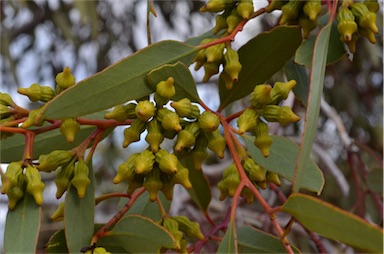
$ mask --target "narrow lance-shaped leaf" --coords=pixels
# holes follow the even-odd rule
[[[330,204],[320,200],[314,197],[298,193],[295,193],[290,196],[287,201],[282,207],[282,210],[290,214],[308,229],[328,238],[339,241],[365,252],[383,253],[383,233],[382,229],[365,221],[353,214],[340,209]]]
[[[330,34],[331,34],[332,23],[328,23],[320,32],[316,41],[314,49],[311,73],[310,78],[310,93],[308,99],[303,133],[302,134],[302,141],[298,157],[293,184],[293,192],[298,192],[304,180],[304,176],[310,160],[310,155],[317,128],[319,112],[320,110],[320,103],[323,91],[325,71]]]
[[[291,59],[285,64],[284,71],[287,77],[287,80],[296,80],[297,84],[296,85],[292,90],[294,93],[297,99],[306,107],[307,99],[308,101],[309,85],[309,78],[306,71],[306,68],[302,66],[297,64]]]
[[[46,118],[52,119],[76,117],[106,109],[125,102],[141,98],[154,92],[153,88],[147,85],[146,76],[149,71],[162,65],[179,61],[189,64],[197,48],[188,45],[180,42],[172,41],[163,41],[151,45],[120,61],[110,66],[104,70],[86,79],[79,82],[74,86],[68,89],[48,103],[46,108],[43,113]]]
[[[217,253],[221,253],[219,254],[226,253],[237,253],[237,248],[236,243],[237,245],[237,240],[235,240],[235,228],[234,221],[231,220],[228,227],[227,231],[222,240],[217,251]]]

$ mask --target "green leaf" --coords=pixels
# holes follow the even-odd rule
[[[310,159],[310,154],[312,150],[312,146],[314,141],[318,123],[318,118],[320,110],[320,104],[323,91],[326,62],[330,36],[332,27],[332,23],[328,23],[319,33],[314,47],[313,62],[310,78],[310,92],[308,100],[304,125],[304,131],[303,129],[301,144],[296,166],[293,184],[293,192],[298,192],[305,181],[304,177],[306,173]]]
[[[306,71],[306,68],[302,66],[297,64],[291,59],[286,64],[284,68],[284,70],[288,80],[296,80],[297,84],[296,85],[293,89],[292,91],[293,91],[297,99],[306,107],[308,97],[309,89],[309,78]]]
[[[153,69],[166,64],[181,61],[189,64],[192,59],[192,54],[196,52],[197,48],[175,41],[163,41],[151,45],[120,61],[112,65],[100,72],[86,79],[79,82],[74,86],[68,89],[46,104],[45,117],[49,119],[58,119],[76,117],[103,110],[128,101],[138,99],[150,94],[155,91],[147,85],[146,78],[147,73]]]
[[[269,234],[257,229],[250,226],[244,226],[237,230],[238,243],[239,253],[285,253],[286,251],[283,245],[278,237]],[[301,253],[296,247],[292,246],[294,253]]]
[[[291,182],[293,181],[296,164],[296,160],[299,152],[299,146],[287,138],[279,136],[272,136],[273,143],[270,148],[270,153],[269,157],[265,158],[254,144],[254,137],[247,136],[243,136],[247,149],[252,158],[260,165],[269,171],[277,173]],[[300,187],[320,194],[324,185],[324,177],[322,172],[314,162],[309,158],[308,164],[304,173],[303,180]]]
[[[44,245],[44,248],[45,252],[50,253],[69,253],[68,250],[66,243],[65,234],[64,230],[62,229],[57,231],[50,237],[50,238],[47,244]]]
[[[41,207],[36,204],[33,196],[28,193],[26,193],[24,198],[17,204],[13,210],[8,210],[6,220],[4,241],[5,249],[5,253],[35,253],[40,229],[41,217]]]
[[[229,226],[218,248],[217,253],[237,253],[236,250],[237,250],[236,245],[237,240],[235,240],[234,222],[231,220],[229,224]]]
[[[104,246],[108,251],[108,246],[118,246],[123,248],[126,253],[159,253],[161,248],[175,248],[176,243],[172,235],[158,224],[147,218],[136,215],[131,215],[121,219],[109,234],[101,238],[98,242],[98,246]]]
[[[311,196],[295,193],[290,196],[287,201],[282,207],[282,210],[290,214],[308,229],[328,238],[339,241],[363,251],[379,253],[383,253],[383,233],[382,229],[365,221],[359,217],[353,214],[340,209],[339,208]]]
[[[250,94],[256,85],[266,82],[269,78],[283,67],[287,60],[291,58],[301,43],[302,39],[300,28],[296,26],[280,26],[268,32],[263,32],[248,42],[238,50],[239,58],[243,68],[239,74],[238,82],[234,84],[232,90],[226,90],[223,79],[220,79],[219,84],[220,99],[221,103],[219,110],[223,109],[229,104]]]
[[[41,154],[47,154],[54,150],[60,149],[61,150],[69,150],[79,145],[83,141],[95,130],[95,126],[83,125],[80,130],[77,134],[73,143],[68,143],[63,135],[61,134],[59,129],[57,129],[40,134],[36,136],[33,149],[33,159],[37,159]],[[17,134],[9,138],[0,142],[0,151],[1,163],[8,163],[21,160],[23,153],[25,145],[25,139],[24,135]],[[99,112],[86,116],[83,118],[94,119],[104,119],[104,114],[107,112]],[[103,138],[110,134],[114,128],[109,128],[104,132]]]
[[[346,55],[346,52],[344,47],[344,43],[340,41],[340,35],[337,30],[337,26],[336,22],[333,22],[331,30],[331,34],[329,39],[330,43],[329,44],[329,48],[323,52],[328,52],[326,62],[328,64],[332,64],[336,62]],[[298,64],[306,66],[311,68],[314,47],[317,36],[311,36],[308,40],[304,41],[297,51],[295,57],[294,61]]]
[[[71,184],[66,194],[65,201],[64,215],[65,235],[69,252],[72,253],[79,253],[82,248],[89,245],[91,241],[94,231],[94,218],[95,198],[94,193],[95,189],[94,184],[94,179],[92,163],[88,163],[89,171],[89,178],[92,182],[88,186],[84,197],[80,199],[78,196],[76,188]]]
[[[187,66],[180,62],[175,63],[177,64],[167,64],[154,69],[148,73],[147,77],[149,82],[151,86],[154,91],[156,90],[156,86],[160,81],[164,81],[170,77],[174,77],[174,83],[176,94],[170,99],[175,100],[179,100],[185,98],[189,98],[191,101],[196,102],[200,101],[196,88],[196,85],[192,76]]]

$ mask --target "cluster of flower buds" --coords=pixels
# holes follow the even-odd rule
[[[159,191],[163,192],[167,199],[172,199],[174,184],[180,184],[187,189],[193,188],[189,179],[189,170],[179,160],[180,156],[184,156],[185,152],[193,158],[194,168],[199,171],[203,162],[208,156],[207,148],[214,152],[218,157],[223,158],[226,142],[219,129],[220,121],[218,116],[210,111],[206,111],[200,114],[199,107],[186,98],[176,101],[169,101],[175,94],[174,79],[170,77],[156,84],[156,91],[154,95],[154,103],[146,99],[124,105],[119,105],[104,116],[108,119],[114,119],[119,121],[132,120],[131,125],[124,130],[124,136],[123,147],[127,147],[132,143],[140,140],[143,132],[147,130],[145,139],[148,144],[148,148],[140,153],[134,153],[124,162],[118,166],[117,174],[113,180],[115,184],[125,181],[129,184],[127,193],[131,194],[138,188],[142,186],[149,192],[150,200],[154,202]],[[165,138],[176,139],[171,153],[160,147]],[[168,103],[169,107],[165,107]]]
[[[365,0],[364,2],[360,2],[346,1],[344,0],[340,9],[337,16],[338,24],[337,28],[340,34],[340,40],[344,42],[348,47],[351,53],[354,53],[356,50],[356,42],[360,35],[366,37],[372,44],[376,43],[375,34],[378,34],[378,29],[376,23],[376,13],[379,9],[379,5],[377,0]]]
[[[188,253],[187,248],[186,250],[187,244],[187,238],[196,238],[200,240],[204,240],[204,236],[201,231],[199,223],[193,222],[188,218],[184,216],[169,216],[162,219],[160,224],[171,233],[171,235],[175,238],[176,242],[176,246],[173,250],[177,251],[179,253]]]
[[[253,0],[208,0],[206,4],[200,8],[200,12],[213,12],[218,13],[223,12],[216,17],[216,25],[214,29],[215,34],[221,30],[225,28],[227,33],[231,33],[236,26],[244,19],[249,19],[254,11]]]
[[[16,105],[9,94],[0,92],[0,125],[6,125],[10,127],[15,127],[18,125],[16,124],[12,124],[11,122],[17,119],[17,110],[14,108],[18,107]],[[0,140],[3,140],[14,135],[14,133],[10,133],[2,132],[0,134]]]

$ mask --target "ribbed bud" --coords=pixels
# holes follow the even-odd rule
[[[23,123],[21,126],[21,128],[27,128],[34,125],[37,126],[42,126],[44,121],[44,117],[40,115],[42,110],[42,108],[38,108],[40,109],[31,110],[29,113],[28,117]]]
[[[177,153],[183,149],[191,146],[195,144],[196,138],[199,132],[200,127],[198,122],[194,122],[189,124],[186,127],[178,133],[177,138],[176,144],[175,144],[174,149]]]
[[[250,100],[253,106],[257,108],[267,105],[272,103],[272,99],[271,94],[272,86],[268,84],[259,84],[261,85],[256,85],[251,95]]]
[[[145,177],[144,175],[135,175],[135,176],[134,180],[128,181],[128,186],[127,193],[128,195],[132,195],[135,190],[143,186],[143,182]]]
[[[57,84],[56,89],[56,93],[58,94],[69,87],[74,85],[76,81],[74,76],[73,76],[69,67],[65,67],[63,71],[63,72],[58,73],[55,79],[55,80]]]
[[[251,0],[240,0],[239,4],[237,6],[237,11],[238,15],[242,17],[244,19],[249,19],[249,18],[254,11],[253,1]]]
[[[51,216],[50,219],[57,222],[60,221],[62,221],[64,218],[64,212],[65,204],[64,202],[60,202],[57,209],[56,210]]]
[[[299,23],[302,29],[304,39],[308,39],[312,30],[316,28],[318,24],[316,20],[311,20],[306,16],[301,16],[299,19]]]
[[[171,181],[172,176],[167,174],[162,174],[161,177],[162,177],[163,187],[162,191],[166,199],[171,200],[173,199],[173,189],[175,184]]]
[[[378,33],[378,29],[376,23],[376,13],[369,11],[367,6],[364,3],[360,2],[355,2],[351,7],[351,9],[358,22],[360,28],[372,30],[371,31],[376,34]]]
[[[153,103],[147,100],[143,100],[145,101],[140,101],[137,105],[135,109],[136,117],[143,121],[147,121],[152,117],[155,115],[156,109],[156,108]]]
[[[77,121],[77,120],[73,118],[68,118],[70,119],[65,119],[62,123],[60,127],[60,131],[65,137],[67,141],[67,142],[72,143],[74,140],[76,135],[80,130],[80,125]]]
[[[12,99],[10,95],[9,94],[0,92],[0,103],[1,105],[14,107],[15,105],[15,104]]]
[[[225,46],[225,44],[224,43],[220,43],[206,48],[205,53],[207,60],[207,62],[211,63],[214,62],[219,62],[223,57],[223,53]]]
[[[227,47],[227,50],[225,54],[224,53],[225,64],[224,71],[230,75],[233,81],[233,82],[237,82],[238,78],[238,76],[242,68],[242,66],[240,62],[239,61],[239,57],[238,52],[234,50],[229,47]]]
[[[145,139],[150,146],[151,149],[153,153],[156,153],[160,148],[160,144],[163,142],[164,138],[160,124],[157,119],[153,119],[148,123],[147,128],[148,133],[145,138]]]
[[[356,21],[355,23],[355,18],[352,12],[346,7],[342,7],[338,13],[337,20],[338,18],[338,24],[337,29],[342,36],[343,40],[343,41],[348,42],[352,40],[352,35],[356,32],[358,27]]]
[[[210,111],[204,111],[200,116],[198,119],[198,122],[201,129],[205,132],[212,132],[218,129],[218,127],[220,124],[220,120],[218,116]]]
[[[135,173],[138,174],[146,174],[152,171],[155,160],[155,155],[151,152],[153,151],[145,150],[139,154],[135,160]]]
[[[359,34],[365,37],[373,44],[377,43],[376,42],[375,34],[370,30],[368,29],[359,29]]]
[[[166,130],[173,130],[178,132],[182,130],[182,126],[180,124],[180,119],[178,114],[168,109],[165,108],[163,109],[158,110],[157,118],[161,123],[162,127]]]
[[[225,139],[224,138],[221,134],[218,128],[216,130],[210,133],[206,133],[206,135],[208,139],[208,148],[212,151],[220,158],[224,158],[224,153],[226,145]]]
[[[249,204],[253,203],[254,199],[254,195],[251,190],[247,187],[244,187],[241,192],[240,194],[241,196],[246,198],[247,203]]]
[[[169,77],[167,80],[159,82],[156,86],[156,93],[157,93],[162,97],[166,99],[168,99],[174,96],[176,92],[175,90],[174,83],[174,79],[173,77]]]
[[[286,106],[278,107],[280,106],[274,105],[267,105],[264,109],[261,114],[267,121],[274,122],[278,122],[282,125],[285,126],[293,122],[296,122],[300,120],[300,117],[295,114],[290,107]]]
[[[199,135],[196,139],[196,143],[191,153],[192,158],[195,170],[201,170],[203,162],[209,157],[207,150],[208,141],[204,135]]]
[[[175,220],[172,219],[172,217],[165,217],[162,224],[164,228],[168,230],[175,239],[176,245],[175,249],[179,251],[181,247],[180,242],[183,237],[183,233],[179,230],[179,223]]]
[[[123,146],[124,148],[128,146],[130,144],[134,142],[136,142],[140,140],[140,136],[141,134],[145,129],[147,122],[143,121],[139,119],[134,119],[130,127],[126,128],[124,131],[124,139]]]
[[[224,10],[227,6],[226,5],[226,0],[208,0],[208,1],[205,5],[200,8],[200,12],[220,12]]]
[[[57,189],[56,194],[56,198],[58,199],[67,191],[72,179],[74,170],[75,161],[73,160],[67,164],[66,165],[61,167],[61,169],[57,175],[54,181],[56,185]]]
[[[267,124],[262,121],[259,121],[256,127],[255,134],[255,138],[256,136],[254,143],[256,147],[260,150],[264,157],[268,157],[269,155],[269,149],[272,144],[272,139],[270,135],[269,134],[269,129]]]
[[[310,0],[304,4],[303,9],[304,13],[308,16],[311,21],[315,21],[318,15],[321,13],[322,9],[321,0]]]
[[[117,174],[116,175],[113,180],[114,184],[117,184],[123,181],[123,180],[127,181],[131,181],[134,180],[135,174],[135,167],[136,159],[139,155],[139,153],[134,153],[124,162],[118,166]]]
[[[304,3],[303,1],[299,0],[290,0],[288,3],[281,7],[282,13],[282,15],[279,23],[281,24],[279,25],[283,25],[289,22],[290,21],[294,20],[298,17],[299,13],[300,9],[301,10]]]
[[[114,107],[114,109],[106,114],[105,114],[104,118],[107,119],[113,119],[119,122],[123,122],[128,119],[136,118],[135,109],[137,104],[133,103],[130,103],[126,105],[119,105]]]
[[[226,200],[224,199],[228,197],[228,190],[224,181],[222,180],[218,182],[217,186],[220,191],[220,195],[219,200],[221,201]]]
[[[178,163],[178,169],[176,173],[172,175],[172,177],[171,182],[174,184],[181,184],[184,188],[188,189],[192,189],[192,185],[189,179],[189,170],[186,168],[180,163]]]
[[[347,42],[344,43],[348,46],[350,52],[353,53],[355,53],[356,49],[356,43],[359,37],[360,36],[356,33],[355,32],[352,36],[352,37],[351,41]],[[375,43],[376,41],[376,40],[372,32],[370,31],[373,36],[374,42],[371,41],[371,43]],[[343,41],[343,39],[344,39],[342,35],[341,34],[340,40]]]
[[[269,1],[269,5],[265,8],[266,12],[269,13],[275,10],[280,10],[282,7],[283,6],[289,1],[287,0],[267,0]]]
[[[236,190],[240,183],[240,178],[237,171],[236,172],[236,173],[228,175],[223,181],[225,184],[227,188],[229,196],[232,197],[233,197],[236,191]]]
[[[243,166],[248,176],[251,181],[262,182],[266,181],[266,170],[257,164],[256,163],[252,158],[248,158],[243,161]]]
[[[225,87],[227,90],[231,90],[233,88],[233,84],[234,84],[232,77],[227,73],[228,72],[222,71],[219,76],[219,78],[221,78],[225,83]]]
[[[55,170],[60,166],[66,165],[72,158],[74,154],[73,153],[72,151],[60,150],[56,150],[46,155],[40,155],[39,158],[39,164],[37,167],[39,171],[50,172]]]
[[[24,95],[28,96],[29,99],[33,102],[41,101],[43,102],[47,102],[51,100],[51,99],[55,97],[55,93],[53,89],[51,87],[47,86],[41,86],[38,84],[34,83],[28,88],[18,88],[17,92]]]
[[[163,188],[163,184],[160,178],[160,174],[159,170],[155,168],[155,169],[151,171],[148,175],[146,175],[143,185],[148,192],[149,194],[150,201],[155,201],[157,197],[157,193]]]
[[[247,108],[242,114],[241,114],[237,120],[237,124],[239,133],[242,134],[246,132],[252,131],[255,130],[258,120],[258,115],[255,110]]]
[[[208,82],[211,77],[216,74],[219,73],[219,69],[220,63],[216,62],[210,62],[212,63],[206,62],[205,62],[203,66],[204,68],[205,74],[202,81],[203,82],[205,83]]]
[[[215,27],[213,29],[213,34],[215,35],[221,31],[222,30],[227,28],[228,27],[226,21],[227,15],[228,17],[228,12],[224,12],[223,14],[217,15],[216,14],[215,21]]]
[[[19,179],[19,177],[22,173],[23,172],[22,163],[18,162],[11,162],[8,166],[6,171],[1,177],[2,182],[1,191],[2,194],[6,194],[10,188],[14,187],[12,186],[17,186]]]
[[[380,8],[380,6],[377,0],[365,0],[363,3],[367,6],[368,10],[372,12],[377,13]]]
[[[196,118],[200,115],[200,111],[197,105],[192,104],[190,100],[191,99],[186,98],[180,99],[182,100],[172,102],[171,105],[175,110],[177,114],[181,117]]]
[[[272,104],[274,104],[280,101],[280,100],[284,100],[288,98],[289,93],[297,83],[295,80],[291,80],[287,82],[275,82],[275,83],[271,91],[270,95],[272,99]]]
[[[281,182],[277,173],[272,172],[268,171],[266,175],[267,182],[270,182],[276,184],[278,186],[282,185],[281,184]]]
[[[18,180],[17,185],[13,186],[7,191],[8,201],[8,207],[10,210],[14,209],[17,204],[24,196],[25,189],[26,183],[25,176],[24,174],[20,174],[18,178]]]
[[[196,238],[200,240],[204,240],[204,236],[201,231],[199,223],[190,221],[186,216],[172,216],[171,218],[176,221],[177,221],[179,225],[179,229],[185,233],[188,238]]]
[[[0,115],[1,119],[7,118],[11,116],[13,111],[14,110],[10,107],[0,104]]]
[[[167,174],[173,174],[177,172],[178,166],[179,161],[177,157],[173,154],[168,153],[168,151],[161,149],[155,155],[155,159],[161,171]]]
[[[45,185],[41,180],[41,176],[37,168],[33,167],[29,164],[25,170],[25,177],[27,185],[26,190],[29,193],[34,197],[36,204],[41,205],[43,201],[42,193],[45,187]]]
[[[235,29],[237,26],[243,19],[241,16],[239,16],[237,11],[236,8],[232,10],[230,14],[226,19],[227,24],[228,28],[227,29],[227,33],[232,33]]]
[[[85,194],[87,188],[90,183],[89,174],[89,169],[87,165],[83,159],[79,158],[78,162],[75,164],[74,169],[74,176],[71,182],[74,187],[76,188],[78,195],[79,198],[83,198]]]

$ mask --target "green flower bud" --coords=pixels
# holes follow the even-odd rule
[[[83,158],[79,158],[78,162],[75,164],[74,169],[74,176],[71,182],[74,187],[76,188],[78,195],[79,198],[83,198],[85,194],[87,188],[90,183],[89,174],[89,169]]]
[[[218,129],[219,124],[220,126],[220,121],[219,117],[215,114],[209,111],[204,111],[200,116],[198,119],[198,122],[201,129],[205,132],[212,132]]]
[[[216,74],[219,73],[219,69],[220,63],[216,62],[205,62],[203,66],[204,68],[205,74],[203,78],[202,82],[208,82],[211,77]]]
[[[256,127],[255,134],[256,138],[254,142],[255,146],[260,150],[264,157],[268,157],[269,155],[269,151],[270,147],[272,144],[272,139],[270,135],[269,134],[269,129],[267,124],[262,121],[259,121]]]
[[[60,150],[56,150],[46,155],[40,155],[39,158],[39,165],[36,167],[40,170],[38,171],[50,172],[55,170],[60,166],[66,165],[72,159],[74,155],[72,151]]]
[[[207,151],[208,140],[206,139],[204,135],[199,135],[196,139],[196,143],[191,153],[192,158],[195,170],[201,170],[202,166],[202,164],[209,156],[208,152]]]
[[[180,119],[178,114],[168,109],[164,108],[159,110],[157,115],[157,119],[161,122],[162,127],[166,130],[173,130],[177,132],[181,131],[182,130],[182,126],[180,124]]]
[[[13,101],[10,95],[9,94],[0,92],[0,103],[1,105],[14,107],[16,105]]]
[[[226,186],[228,190],[228,195],[231,197],[233,197],[238,186],[239,186],[240,182],[240,178],[236,170],[236,174],[231,174],[226,177],[223,181]]]
[[[301,16],[299,19],[299,23],[302,29],[303,33],[303,37],[304,39],[308,39],[310,35],[310,32],[317,27],[318,24],[317,24],[316,20],[311,20],[307,17],[305,16]]]
[[[266,181],[266,170],[260,166],[251,158],[248,158],[243,161],[243,165],[244,169],[248,176],[251,181],[261,182]]]
[[[176,245],[175,249],[178,250],[180,250],[181,246],[180,247],[180,242],[183,237],[183,233],[179,230],[179,223],[175,220],[174,220],[170,217],[166,217],[165,219],[164,217],[163,224],[162,222],[163,227],[169,231],[175,239],[176,241]]]
[[[43,201],[42,193],[45,187],[45,185],[41,180],[41,176],[37,168],[33,167],[29,164],[25,170],[25,177],[27,184],[26,191],[32,195],[34,197],[36,204],[41,205]]]
[[[124,138],[123,147],[125,148],[130,144],[134,142],[136,142],[140,140],[140,136],[141,134],[145,129],[147,122],[143,121],[139,119],[134,119],[130,127],[126,128],[124,131]]]
[[[297,83],[295,80],[291,80],[287,82],[275,82],[275,83],[271,91],[270,95],[272,99],[272,104],[279,102],[280,100],[284,100],[288,98],[289,93],[292,89]]]
[[[356,43],[359,37],[360,36],[356,33],[355,32],[352,36],[352,37],[351,41],[345,41],[345,43],[348,47],[350,52],[353,53],[355,53],[356,49]],[[343,39],[344,39],[342,35],[341,34],[340,40],[343,41]],[[373,39],[376,41],[375,37],[373,36]],[[371,32],[372,36],[374,34]],[[375,43],[374,41],[373,43]]]
[[[144,175],[135,175],[134,180],[128,181],[128,186],[127,193],[128,195],[132,195],[135,190],[143,186],[143,182],[145,177]]]
[[[161,171],[167,174],[173,174],[177,172],[178,166],[179,161],[177,157],[173,154],[168,153],[168,151],[161,149],[155,155],[155,159]]]
[[[18,180],[17,185],[13,186],[7,191],[8,201],[8,207],[10,210],[14,209],[17,204],[24,196],[26,182],[24,174],[20,174],[18,178]]]
[[[20,162],[11,162],[8,166],[6,171],[1,177],[2,183],[1,192],[2,194],[6,194],[10,188],[14,187],[12,186],[17,186],[19,181],[19,177],[23,172],[22,163]]]
[[[1,119],[6,118],[12,115],[13,109],[7,106],[0,104],[0,115]]]
[[[225,200],[228,196],[228,190],[224,181],[222,180],[218,182],[217,186],[220,191],[220,195],[219,200],[221,201]]]
[[[226,21],[226,19],[229,13],[226,10],[224,13],[216,16],[215,19],[215,27],[213,29],[213,34],[215,35],[221,31],[222,29],[226,29],[228,27]]]
[[[252,94],[251,95],[250,100],[252,104],[255,108],[259,108],[272,103],[272,99],[271,94],[272,86],[271,86],[268,84],[259,84],[261,85],[256,85]]]
[[[152,171],[155,160],[155,156],[152,152],[148,150],[144,150],[144,151],[140,153],[137,157],[135,161],[135,173],[138,174],[146,174]]]
[[[56,185],[57,189],[56,194],[56,198],[59,199],[68,189],[72,179],[74,170],[75,161],[73,159],[72,161],[67,164],[67,165],[61,167],[61,169],[57,175],[54,181]]]
[[[198,122],[194,122],[189,124],[186,127],[178,133],[177,140],[174,149],[177,153],[178,152],[187,147],[189,147],[195,144],[196,138],[197,134],[198,136],[199,128],[199,124]]]
[[[104,118],[107,119],[113,119],[119,122],[123,122],[128,119],[136,118],[135,109],[137,104],[133,103],[130,103],[126,105],[121,105],[115,106],[113,110],[112,111],[105,114]]]
[[[227,47],[227,50],[225,54],[224,53],[225,62],[225,66],[224,71],[230,75],[233,81],[233,82],[237,82],[238,78],[238,76],[242,68],[242,66],[239,60],[238,52],[234,50],[229,47]]]
[[[285,126],[293,122],[296,122],[300,120],[300,117],[295,114],[290,107],[286,106],[280,107],[276,105],[267,105],[264,109],[261,114],[267,121],[274,122],[278,122],[282,125]]]
[[[31,101],[34,102],[38,101],[47,102],[51,100],[51,99],[55,97],[55,93],[53,89],[51,87],[47,86],[41,86],[38,84],[34,83],[28,88],[18,88],[17,92],[24,95],[28,96]]]
[[[186,168],[180,163],[178,163],[178,169],[176,173],[172,175],[172,177],[171,182],[174,184],[181,184],[184,188],[188,189],[192,189],[192,185],[189,179],[189,170]]]
[[[95,249],[86,251],[85,254],[112,254],[105,249],[106,248],[101,247],[96,247]]]
[[[239,16],[236,8],[232,10],[230,14],[226,19],[227,24],[228,28],[227,29],[227,33],[232,33],[240,22],[243,20],[241,16]]]
[[[169,200],[172,200],[173,196],[173,189],[175,184],[173,183],[171,179],[172,179],[172,175],[165,174],[161,174],[161,178],[163,183],[163,189],[161,190],[166,198]]]
[[[360,2],[356,2],[351,6],[351,10],[356,18],[358,22],[360,28],[372,30],[371,31],[376,34],[378,33],[378,29],[376,23],[376,13],[372,12],[369,11],[367,6],[364,3]]]
[[[209,47],[205,49],[205,53],[207,60],[208,63],[219,62],[223,57],[223,51],[225,47],[225,45],[224,43],[220,43]]]
[[[227,72],[223,71],[222,71],[219,76],[219,78],[220,78],[225,82],[225,86],[227,90],[231,90],[233,87],[234,82],[232,78]]]
[[[62,221],[64,218],[64,212],[65,204],[64,202],[60,202],[56,211],[52,214],[50,218],[51,218],[51,220],[58,222],[58,221]]]
[[[226,145],[225,139],[224,138],[221,134],[218,128],[216,130],[210,133],[206,133],[208,140],[208,148],[212,151],[220,158],[224,158],[224,153]]]
[[[21,126],[21,128],[27,128],[34,125],[37,126],[42,126],[44,121],[44,117],[40,115],[43,108],[38,108],[40,109],[31,110],[29,113],[28,117],[23,123]]]
[[[365,37],[373,44],[377,43],[376,42],[376,39],[374,34],[371,30],[367,29],[360,28],[359,30],[358,30],[361,35]]]
[[[181,117],[196,118],[200,115],[200,110],[197,105],[193,105],[189,99],[187,98],[180,99],[182,100],[172,102],[171,105],[175,110],[177,114]]]
[[[321,0],[311,0],[309,1],[308,1],[304,4],[303,9],[304,13],[308,16],[311,21],[314,21],[321,12],[322,10]]]
[[[267,182],[270,182],[276,184],[278,186],[282,185],[281,184],[281,182],[277,173],[275,173],[268,171],[266,175]]]
[[[155,115],[156,108],[155,107],[153,103],[147,100],[143,100],[145,101],[140,101],[137,105],[135,109],[136,117],[143,121],[148,121],[149,119]]]
[[[380,8],[380,6],[377,0],[365,0],[363,3],[367,6],[368,10],[374,13],[377,13]]]
[[[195,222],[193,222],[188,218],[185,216],[172,216],[171,218],[177,222],[178,222],[179,226],[179,229],[185,233],[188,238],[196,238],[202,240],[204,239],[204,236],[201,231],[199,223]]]
[[[76,135],[80,130],[80,125],[77,121],[77,120],[73,118],[68,118],[70,119],[65,119],[62,123],[60,127],[60,131],[65,137],[67,141],[67,142],[72,143],[74,140]]]
[[[220,12],[227,8],[226,1],[227,0],[208,0],[208,1],[204,6],[200,8],[200,12]]]
[[[56,93],[58,94],[69,87],[74,85],[76,81],[74,76],[73,76],[69,67],[65,67],[63,71],[63,72],[58,73],[55,79],[55,80],[57,84],[56,89]]]
[[[240,194],[241,196],[246,198],[247,203],[249,204],[253,203],[254,199],[254,195],[251,190],[247,187],[244,187],[241,192]]]
[[[114,184],[117,184],[124,180],[129,181],[130,181],[134,180],[135,174],[135,166],[136,160],[139,155],[139,153],[133,153],[128,159],[128,160],[119,165],[118,168],[117,173],[113,180]]]
[[[252,131],[255,130],[258,120],[258,115],[255,110],[247,108],[242,114],[241,114],[237,120],[237,124],[239,133],[242,134],[246,132]]]
[[[281,7],[282,12],[283,12],[279,23],[282,25],[286,24],[289,21],[295,20],[298,16],[300,10],[301,10],[304,3],[303,1],[299,0],[290,0],[288,3]]]
[[[167,80],[159,82],[156,86],[156,93],[157,93],[162,97],[166,99],[169,99],[174,96],[176,92],[175,90],[174,83],[174,79],[173,77],[169,77]]]
[[[160,145],[163,141],[164,140],[164,136],[162,132],[162,129],[157,119],[153,119],[148,123],[147,128],[148,133],[145,138],[145,139],[150,146],[151,149],[153,153],[155,153],[160,149]]]
[[[238,15],[242,17],[244,19],[249,19],[250,15],[251,16],[254,11],[253,1],[251,0],[240,0],[239,4],[237,6],[237,11]]]
[[[355,18],[352,12],[347,7],[343,7],[338,13],[338,14],[337,18],[339,23],[338,24],[337,29],[342,36],[343,40],[341,41],[345,41],[348,42],[352,40],[352,35],[356,32],[358,27],[356,21],[355,23]]]
[[[267,0],[269,1],[269,5],[265,8],[266,12],[269,13],[277,9],[280,10],[282,7],[283,6],[289,1],[285,0]]]
[[[163,186],[163,184],[160,178],[160,173],[158,169],[154,169],[147,175],[143,184],[143,185],[148,192],[149,194],[150,201],[152,201],[152,202],[156,200],[158,191],[162,190]]]

